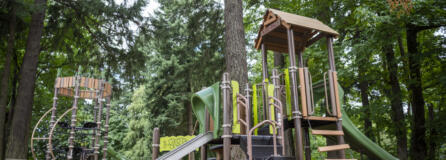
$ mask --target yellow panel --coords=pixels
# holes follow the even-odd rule
[[[170,136],[168,137],[161,137],[160,140],[160,152],[173,150],[174,149],[190,140],[194,138],[196,136]]]
[[[239,92],[239,85],[237,81],[231,81],[232,94],[233,104],[233,122],[232,133],[240,134],[240,124],[237,120],[237,95]]]

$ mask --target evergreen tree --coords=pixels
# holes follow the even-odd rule
[[[213,1],[203,0],[170,0],[166,1],[159,1],[161,8],[148,21],[145,34],[141,36],[138,43],[141,43],[139,50],[148,55],[146,76],[147,82],[136,91],[133,97],[132,102],[128,109],[130,119],[128,132],[124,140],[126,157],[132,159],[151,156],[149,148],[152,140],[152,130],[156,127],[160,127],[161,136],[187,135],[192,134],[193,126],[196,120],[190,119],[192,115],[190,99],[191,94],[218,81],[222,73],[223,64],[222,45],[223,32],[222,19],[222,7],[217,3]]]

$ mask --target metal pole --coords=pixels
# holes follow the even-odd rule
[[[267,52],[263,43],[261,44],[262,62],[262,73],[263,91],[262,89],[263,95],[263,119],[271,119],[269,114],[268,101],[268,83],[267,81],[268,77],[268,73],[267,56]]]
[[[209,123],[210,116],[207,106],[205,106],[205,120],[204,131],[207,132],[209,131],[209,127],[210,123],[209,125],[210,121]],[[206,144],[204,145],[200,148],[201,154],[200,156],[202,160],[206,160],[207,158],[207,146]]]
[[[110,108],[111,106],[110,101],[110,97],[107,97],[106,112],[106,119],[104,128],[105,128],[103,145],[103,155],[102,160],[106,160],[107,152],[108,138],[109,122]]]
[[[73,157],[74,141],[75,135],[76,120],[76,116],[78,107],[77,107],[79,96],[79,82],[80,78],[79,75],[77,75],[76,74],[74,84],[75,82],[75,94],[74,98],[72,114],[71,121],[71,128],[69,140],[69,151],[67,155],[67,159],[69,160],[73,159]],[[77,73],[79,74],[81,73]]]
[[[160,133],[159,128],[154,128],[153,132],[152,149],[152,160],[156,160],[158,157],[160,150],[159,146],[160,144]]]
[[[245,107],[246,111],[245,110],[246,114],[246,125],[247,123],[246,130],[246,134],[248,133],[252,125],[251,124],[251,119],[252,117],[251,118],[252,113],[251,115],[252,110],[251,105],[251,101],[250,97],[251,99],[250,93],[252,90],[251,91],[249,83],[246,83],[245,93],[246,95],[246,109]]]
[[[277,110],[275,106],[274,108],[275,112],[276,120],[278,123],[279,136],[278,137],[280,143],[281,141],[282,149],[282,156],[285,156],[286,144],[285,146],[284,136],[285,138],[284,129],[284,125],[283,121],[287,119],[282,118],[287,116],[283,115],[283,109],[284,111],[283,105],[281,105],[281,112],[277,112]],[[274,87],[274,95],[275,99],[280,100],[280,90],[279,74],[277,69],[273,69],[272,72],[272,79]],[[280,101],[278,102],[282,103]],[[285,109],[286,111],[286,108]]]
[[[296,159],[299,160],[303,160],[303,149],[302,138],[301,117],[301,113],[299,109],[298,99],[297,82],[296,74],[297,70],[296,64],[295,53],[295,49],[293,32],[291,29],[287,29],[288,43],[289,57],[290,61],[290,65],[289,69],[291,80],[291,87],[293,102],[293,116],[295,131],[295,145],[296,145],[295,149]]]
[[[339,99],[339,95],[335,95],[337,94],[337,83],[336,72],[334,55],[333,46],[333,37],[327,37],[327,43],[328,53],[330,65],[330,69],[332,72],[332,73],[328,75],[332,75],[332,80],[329,81],[334,85],[330,85],[330,90],[333,90],[334,94],[333,94],[332,98],[335,98],[336,114],[338,117],[338,121],[336,122],[337,130],[343,131],[342,130],[342,120],[340,117],[341,113],[339,112],[340,110]],[[344,136],[337,136],[337,140],[338,144],[343,144],[345,143],[344,138]],[[339,150],[338,152],[340,156],[338,157],[344,159],[345,157],[345,151],[343,150]]]
[[[58,88],[60,87],[61,83],[59,83],[59,87],[58,85],[57,87],[58,81],[61,81],[61,79],[59,79],[60,71],[59,69],[58,72],[57,77],[55,81],[54,92],[53,103],[52,107],[52,111],[50,123],[50,128],[55,124],[56,114],[57,104],[58,96],[57,98],[58,92]],[[48,143],[47,146],[46,159],[49,160],[51,159],[50,150],[49,148],[52,147],[51,144]]]
[[[226,160],[230,160],[231,158],[231,147],[232,129],[230,117],[232,112],[231,111],[232,106],[230,100],[230,95],[229,91],[230,87],[230,83],[229,72],[228,74],[227,72],[223,74],[222,84],[221,86],[223,94],[223,136],[222,134],[223,142],[223,159]]]
[[[101,128],[102,110],[103,104],[105,100],[103,97],[104,86],[104,82],[105,81],[101,80],[99,82],[99,95],[98,99],[99,105],[98,111],[96,124],[97,124],[95,139],[94,156],[94,160],[98,160],[99,148],[100,148],[99,139],[101,135]]]
[[[328,52],[329,60],[330,70],[335,71],[336,71],[335,64],[334,54],[333,47],[333,37],[327,37],[327,44]]]
[[[97,121],[97,117],[98,103],[97,98],[94,98],[93,101],[94,106],[93,109],[93,122],[96,122]],[[96,129],[93,129],[93,135],[91,139],[92,139],[92,142],[91,145],[93,149],[95,145],[95,141]],[[99,92],[99,90],[95,90],[96,94],[95,96],[98,96]]]
[[[309,129],[307,126],[306,128],[304,128],[305,144],[305,160],[311,160],[311,148],[310,144]]]

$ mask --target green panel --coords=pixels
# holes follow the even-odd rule
[[[209,114],[210,112],[211,117],[214,121],[213,125],[214,129],[213,134],[214,134],[214,138],[216,138],[222,134],[222,130],[221,123],[222,117],[220,116],[222,112],[222,105],[220,99],[220,82],[217,82],[211,86],[193,94],[191,98],[192,106],[193,111],[200,125],[199,129],[200,133],[204,133],[205,117],[205,107],[208,108]]]
[[[266,89],[268,89],[267,93],[268,97],[272,97],[274,94],[274,85],[272,84],[268,84],[268,88]],[[275,121],[275,109],[273,105],[270,105],[270,114],[271,120]],[[273,129],[271,125],[270,128],[270,133],[273,134]],[[274,100],[272,99],[270,99],[270,103],[273,104],[274,102]]]
[[[252,88],[253,88],[253,104],[252,102],[253,106],[253,126],[257,125],[259,120],[258,117],[258,104],[257,99],[258,101],[257,96],[257,88],[255,83]],[[256,129],[255,128],[254,134],[257,135],[258,130]]]
[[[292,116],[292,112],[291,99],[291,93],[289,72],[288,69],[285,69],[284,71],[285,81],[286,97],[286,105],[288,120],[291,120]]]

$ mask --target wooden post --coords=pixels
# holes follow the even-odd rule
[[[158,157],[160,150],[160,133],[159,128],[154,128],[153,132],[152,143],[152,160],[156,160]]]
[[[230,87],[230,82],[229,73],[224,73],[223,76],[221,88],[222,88],[223,96],[223,126],[222,124],[223,130],[223,136],[222,134],[223,142],[223,159],[226,160],[230,160],[231,158],[231,148],[232,128],[232,122],[230,118],[231,114],[232,103],[230,100],[230,95],[229,91]]]
[[[302,54],[303,50],[298,49],[297,51],[298,59],[298,64],[299,80],[301,99],[302,107],[302,113],[303,117],[307,117],[308,116],[307,109],[308,109],[307,102],[307,96],[306,91],[307,87],[305,82],[304,69],[303,58]]]

